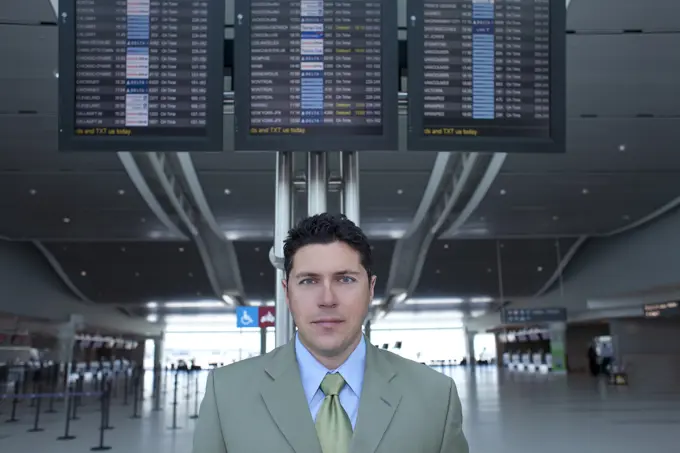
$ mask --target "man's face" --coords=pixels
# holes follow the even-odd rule
[[[329,244],[314,244],[305,246],[299,249],[294,257],[288,281],[283,283],[287,296],[287,301],[303,343],[318,358],[324,357],[330,359],[349,354],[360,341],[362,326],[374,293],[375,276],[369,282],[367,273],[361,262],[360,254],[345,243],[337,241]]]

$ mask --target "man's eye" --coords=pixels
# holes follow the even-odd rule
[[[356,281],[357,280],[352,277],[346,276],[343,276],[341,279],[342,282],[345,283],[352,283]]]
[[[302,285],[310,284],[314,282],[314,280],[310,278],[307,278],[300,281],[299,284]]]

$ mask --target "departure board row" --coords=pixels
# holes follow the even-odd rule
[[[399,148],[399,86],[401,79],[397,8],[392,0],[235,0],[233,60],[225,62],[224,3],[207,0],[75,0],[60,3],[60,150],[220,151],[223,146],[224,99],[223,94],[225,67],[231,65],[234,96],[234,149],[239,150],[390,150]],[[465,143],[465,150],[498,151],[540,151],[564,140],[564,5],[555,0],[425,0],[407,2],[408,120],[400,127],[407,127],[408,150],[457,151],[455,143]]]

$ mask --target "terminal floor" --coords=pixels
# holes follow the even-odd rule
[[[474,374],[459,367],[442,370],[453,377],[457,383],[464,409],[465,431],[470,443],[470,453],[526,453],[539,449],[555,453],[638,453],[648,451],[656,453],[677,453],[680,440],[680,387],[676,392],[642,391],[636,388],[610,387],[599,381],[585,376],[547,376],[500,372],[493,368],[478,368]],[[182,398],[178,406],[178,430],[170,430],[173,409],[167,400],[172,394],[168,389],[161,413],[152,411],[150,397],[144,402],[141,419],[132,419],[132,406],[122,406],[119,402],[112,407],[110,422],[114,429],[106,432],[105,445],[126,453],[147,453],[152,450],[167,453],[190,453],[194,421],[188,417],[193,411],[193,402]],[[98,445],[99,414],[91,401],[82,409],[80,420],[73,422],[72,433],[78,437],[70,441],[56,441],[63,432],[63,407],[59,414],[43,415],[41,425],[46,430],[38,433],[27,432],[32,426],[34,413],[28,406],[20,409],[20,423],[5,424],[10,406],[6,400],[0,403],[0,452],[5,453],[37,453],[44,450],[53,453],[89,452],[91,447]],[[183,397],[186,393],[183,389],[179,394]]]

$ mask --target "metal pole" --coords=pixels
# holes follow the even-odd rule
[[[341,177],[342,175],[341,207],[343,214],[357,225],[360,225],[360,201],[359,196],[360,192],[359,185],[359,157],[357,152],[341,152]]]
[[[283,259],[283,242],[291,226],[292,220],[292,157],[292,152],[277,152],[275,211],[274,256]],[[281,283],[285,278],[285,273],[281,267],[277,267],[275,285],[276,290],[275,311],[276,325],[275,334],[275,345],[278,347],[288,343],[293,336],[292,317],[286,303],[286,295]]]
[[[260,327],[260,355],[262,355],[266,354],[267,350],[267,328],[265,327]]]
[[[327,208],[327,155],[323,152],[310,152],[308,156],[307,175],[308,214],[310,216],[326,212]]]

